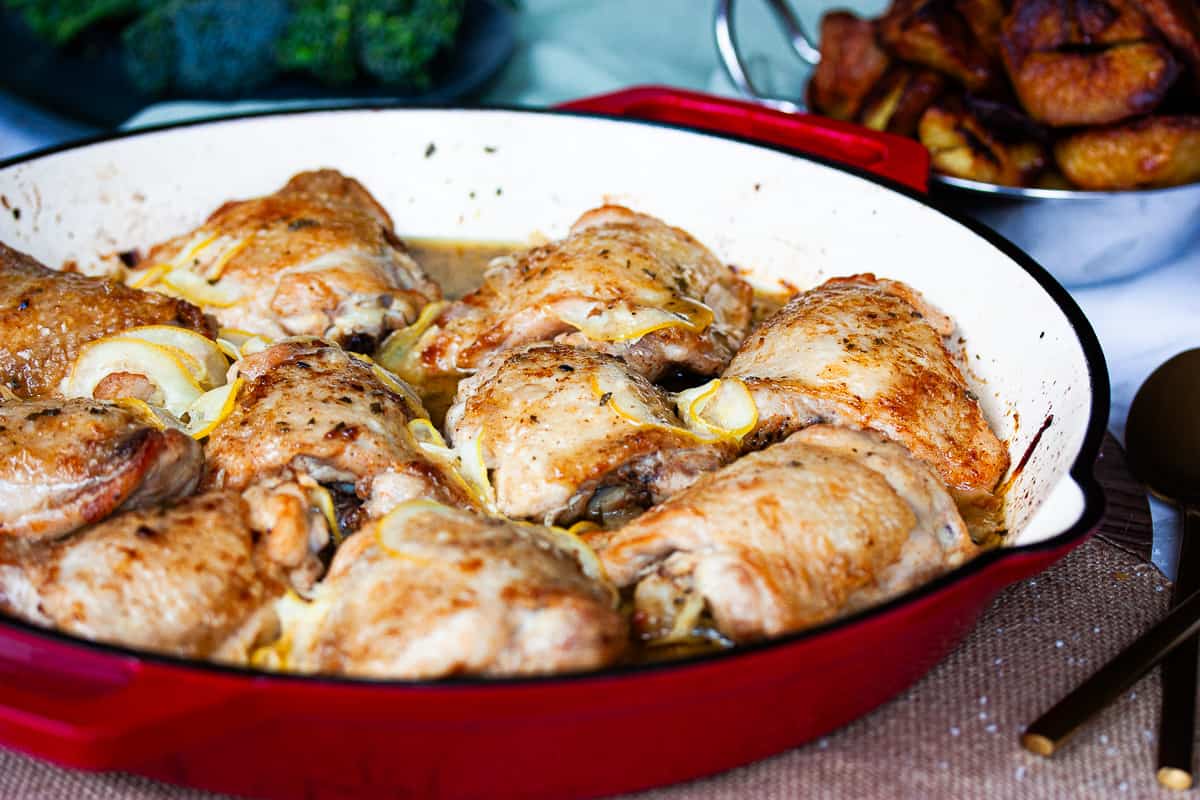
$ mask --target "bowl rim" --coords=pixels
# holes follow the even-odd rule
[[[1079,517],[1064,531],[1034,543],[991,548],[956,568],[884,602],[816,626],[728,649],[657,662],[617,665],[595,670],[506,677],[459,677],[416,680],[276,672],[161,653],[93,640],[35,625],[0,612],[0,640],[8,629],[105,657],[116,657],[178,670],[196,670],[216,676],[245,681],[368,690],[474,690],[514,686],[543,688],[584,681],[630,680],[667,671],[702,668],[720,662],[749,658],[774,650],[780,651],[885,615],[975,577],[999,563],[1028,554],[1045,554],[1080,543],[1099,523],[1105,509],[1105,497],[1093,469],[1107,426],[1110,408],[1110,383],[1105,356],[1092,326],[1074,299],[1039,263],[1009,240],[964,214],[947,201],[854,166],[738,135],[692,128],[683,125],[593,112],[511,106],[472,107],[457,105],[410,106],[367,102],[334,107],[267,109],[172,122],[130,130],[116,130],[29,151],[0,160],[0,171],[67,151],[174,130],[273,117],[302,117],[318,114],[335,115],[368,111],[395,113],[464,112],[468,114],[507,113],[606,120],[619,123],[660,128],[691,135],[720,139],[809,161],[855,176],[907,197],[971,231],[996,248],[1033,278],[1058,308],[1077,337],[1087,367],[1092,395],[1087,426],[1079,451],[1062,480],[1073,480],[1084,498]]]
[[[1200,191],[1200,181],[1165,187],[1113,190],[1057,189],[1006,185],[973,180],[941,173],[931,170],[930,175],[931,182],[959,191],[975,194],[993,195],[1013,199],[1033,199],[1079,201],[1096,201],[1144,197],[1156,199],[1184,193],[1190,190]]]

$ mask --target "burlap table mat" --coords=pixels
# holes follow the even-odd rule
[[[916,686],[882,708],[827,738],[767,760],[705,780],[635,795],[636,800],[846,798],[955,798],[1180,797],[1157,787],[1153,774],[1158,698],[1158,676],[1148,677],[1081,733],[1053,760],[1040,759],[1018,748],[1020,728],[1165,612],[1168,583],[1153,566],[1095,537],[1046,573],[1009,588],[1000,596],[963,644]],[[129,798],[215,798],[211,795],[122,774],[85,774],[61,769],[0,750],[0,798],[92,799]]]

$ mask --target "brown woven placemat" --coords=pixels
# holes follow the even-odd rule
[[[1049,571],[1005,590],[960,648],[909,691],[877,711],[830,736],[788,753],[708,779],[636,795],[636,800],[846,798],[960,798],[1179,797],[1158,788],[1153,775],[1158,689],[1158,676],[1151,675],[1083,731],[1052,761],[1033,756],[1018,748],[1019,729],[1165,612],[1169,585],[1157,570],[1121,549],[1094,537]],[[68,771],[0,750],[0,798],[92,799],[199,798],[207,795],[121,774],[97,775]]]

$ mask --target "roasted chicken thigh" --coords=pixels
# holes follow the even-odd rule
[[[451,443],[468,454],[478,450],[491,477],[495,506],[504,515],[566,524],[582,517],[600,521],[648,507],[691,483],[702,472],[714,469],[734,456],[738,445],[728,440],[702,440],[698,434],[685,428],[665,393],[614,356],[560,344],[541,343],[505,351],[459,385],[456,401],[447,413],[446,426]]]
[[[211,338],[216,331],[198,308],[183,300],[129,288],[115,281],[50,270],[31,257],[0,244],[0,379],[4,387],[19,397],[32,398],[54,394],[85,343],[138,326],[161,324],[185,327]]]
[[[384,363],[418,385],[431,385],[475,371],[494,354],[509,347],[556,338],[623,358],[634,369],[652,380],[676,365],[709,376],[720,372],[744,337],[751,318],[752,289],[692,236],[657,219],[619,206],[603,206],[581,215],[567,238],[492,262],[481,288],[444,309],[415,343],[398,352],[383,348]]]
[[[608,575],[620,587],[634,587],[634,624],[643,638],[671,642],[715,633],[739,643],[815,625],[898,593],[964,561],[976,551],[953,501],[927,466],[877,434],[821,425],[797,433],[785,440],[705,476],[680,493],[618,530],[591,534]]]
[[[280,669],[364,676],[421,679],[463,674],[516,675],[599,668],[619,658],[627,641],[625,623],[615,608],[614,595],[599,578],[586,576],[561,534],[544,528],[484,517],[422,499],[399,506],[392,514],[355,534],[343,544],[313,600],[307,604],[290,598],[279,605],[283,626],[281,640],[259,652],[256,663]]]
[[[759,442],[775,440],[812,423],[828,422],[880,431],[929,463],[960,501],[982,501],[994,490],[1010,465],[1007,450],[992,431],[943,339],[954,331],[953,322],[908,286],[867,275],[833,279],[792,299],[748,338],[724,374],[744,380],[754,397],[759,415],[756,436]]]
[[[90,639],[183,656],[205,657],[241,663],[260,638],[272,635],[278,624],[270,602],[285,590],[277,568],[260,552],[246,503],[236,493],[218,492],[188,498],[175,505],[122,513],[65,539],[47,543],[0,542],[0,608],[29,621]]]
[[[204,449],[207,463],[204,485],[242,490],[256,482],[305,480],[347,489],[365,503],[363,509],[369,517],[386,513],[392,506],[413,497],[427,497],[461,505],[472,502],[462,482],[450,467],[427,456],[407,425],[427,416],[410,390],[380,368],[345,352],[339,347],[317,339],[291,339],[238,361],[238,376],[245,381],[230,415],[213,430]]]
[[[150,415],[129,407],[99,400],[52,399],[0,402],[0,539],[11,537],[32,540],[54,538],[101,519],[121,508],[140,508],[171,500],[192,492],[201,476],[202,458],[200,446],[188,435],[163,425]]]
[[[146,266],[129,277],[133,284],[182,295],[202,305],[223,327],[243,330],[273,338],[295,335],[321,336],[367,352],[389,331],[415,321],[423,305],[440,297],[440,292],[408,254],[403,243],[395,235],[391,218],[359,182],[329,169],[298,174],[275,194],[222,205],[196,230],[153,247],[144,262]]]

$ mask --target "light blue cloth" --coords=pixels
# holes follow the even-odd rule
[[[718,66],[711,28],[712,0],[523,0],[517,53],[479,100],[486,104],[545,106],[634,84],[657,83],[732,95],[732,88]],[[1099,334],[1109,363],[1113,384],[1111,427],[1121,438],[1128,406],[1137,387],[1157,365],[1179,351],[1200,345],[1200,248],[1200,241],[1174,263],[1131,280],[1073,292]],[[790,51],[761,0],[739,0],[738,33],[755,77],[764,90],[785,97],[799,98],[807,72]],[[0,158],[78,135],[82,127],[59,120],[0,93]],[[130,127],[265,107],[258,103],[164,103],[148,109],[126,123]],[[1172,510],[1155,503],[1155,563],[1172,573],[1177,526]],[[822,12],[835,5],[808,1],[794,4],[802,20],[813,31]],[[864,14],[878,14],[887,0],[861,0],[842,4]]]

